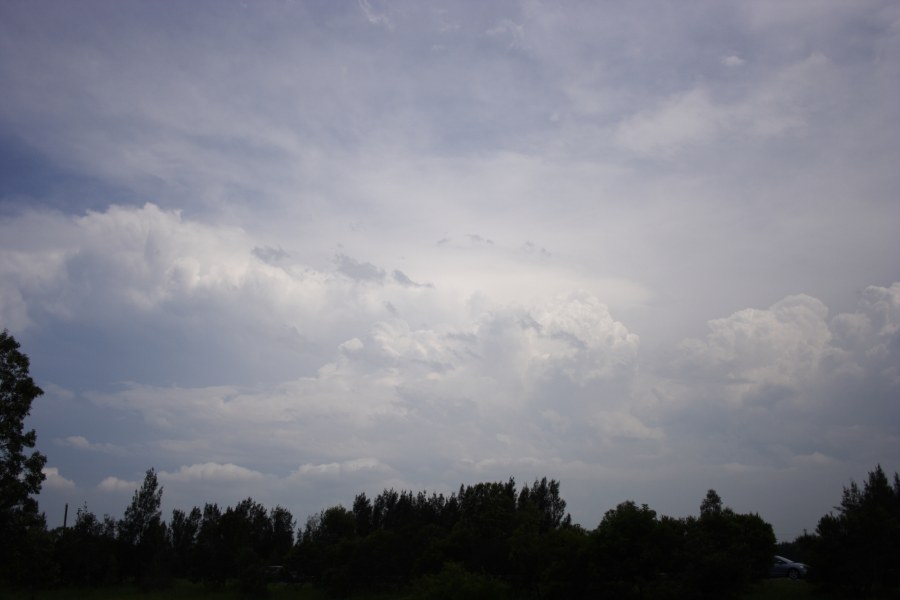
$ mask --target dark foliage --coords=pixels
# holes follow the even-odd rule
[[[223,531],[220,525],[222,514],[217,504],[207,503],[204,507],[194,550],[195,562],[193,567],[196,571],[197,576],[212,588],[219,588],[225,585],[228,574],[227,554],[229,550],[225,546]]]
[[[97,586],[116,582],[119,578],[119,563],[115,520],[107,515],[100,521],[85,505],[77,510],[75,523],[72,527],[58,531],[55,549],[60,573],[60,579],[66,584],[80,586]]]
[[[20,345],[5,329],[0,334],[0,541],[0,578],[19,583],[28,583],[41,574],[35,571],[43,556],[42,536],[46,529],[43,517],[38,514],[38,505],[33,496],[39,493],[45,476],[42,471],[47,458],[36,451],[28,452],[37,443],[35,430],[25,431],[23,422],[30,413],[32,402],[43,393],[29,375],[29,358],[19,350]]]
[[[202,514],[199,508],[194,507],[189,514],[179,509],[174,509],[168,528],[168,541],[172,551],[173,574],[177,577],[188,577],[195,580],[199,574],[197,568],[197,545],[200,529]]]
[[[737,514],[728,508],[722,508],[720,501],[716,502],[710,497],[716,493],[711,490],[701,506],[700,518],[687,518],[682,576],[689,589],[699,598],[720,598],[733,596],[747,587],[750,582],[763,578],[768,574],[775,548],[775,537],[771,526],[755,514]]]
[[[352,512],[338,505],[309,518],[297,547],[298,568],[334,595],[342,596],[364,591],[392,592],[412,586],[417,593],[433,596],[441,585],[478,597],[480,588],[521,598],[591,598],[601,596],[621,598],[730,597],[767,573],[775,542],[771,526],[756,515],[737,514],[725,506],[712,490],[703,501],[700,516],[684,519],[660,518],[647,506],[628,501],[607,512],[599,527],[591,533],[571,524],[556,482],[542,479],[517,491],[514,480],[465,486],[449,497],[386,490],[372,501],[362,494],[355,498]]]
[[[819,522],[815,536],[805,541],[811,552],[812,579],[827,590],[854,597],[862,598],[877,595],[889,596],[900,591],[900,477],[895,473],[892,485],[879,464],[870,474],[861,489],[854,481],[844,489],[840,505],[836,509],[837,513],[823,516]]]
[[[172,555],[167,539],[167,529],[161,514],[161,501],[163,490],[159,485],[155,470],[151,468],[146,473],[141,487],[135,491],[131,502],[125,511],[123,519],[118,523],[118,540],[123,563],[122,567],[125,574],[135,580],[139,586],[148,589],[156,589],[166,587],[172,583],[171,563]]]
[[[212,588],[222,588],[229,579],[237,580],[243,595],[257,597],[264,596],[267,582],[271,579],[271,567],[289,562],[294,555],[294,521],[290,511],[278,505],[270,511],[250,497],[223,511],[215,504],[206,504],[203,510],[194,507],[189,518],[178,515],[179,528],[185,530],[180,548],[176,548],[176,563],[182,571],[192,578],[202,580]],[[173,524],[169,529],[175,530],[176,517],[173,513]]]

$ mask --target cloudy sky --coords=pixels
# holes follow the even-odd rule
[[[452,492],[463,482],[558,478],[575,521],[593,529],[605,511],[628,498],[675,517],[695,514],[707,489],[714,487],[735,510],[758,512],[790,540],[838,503],[842,487],[878,465],[900,471],[900,5],[890,0],[550,2],[525,1],[21,2],[0,2],[0,323],[21,341],[43,394],[29,421],[49,462],[40,503],[52,527],[61,524],[64,503],[119,517],[147,468],[155,467],[165,488],[164,509],[253,499],[290,508],[301,524],[312,512],[387,488]]]

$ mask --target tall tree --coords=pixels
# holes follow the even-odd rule
[[[627,501],[606,512],[594,535],[602,575],[610,584],[607,591],[615,596],[625,598],[635,594],[642,598],[645,586],[660,575],[662,564],[658,546],[660,528],[656,513],[645,504],[638,507],[634,501]]]
[[[701,518],[709,518],[715,516],[721,515],[723,510],[723,503],[721,498],[715,490],[709,489],[700,506],[700,512]]]
[[[356,521],[356,531],[358,535],[363,537],[369,534],[372,529],[373,511],[372,503],[367,497],[365,493],[360,493],[355,497],[352,508]]]
[[[888,594],[888,589],[896,594],[900,577],[900,492],[900,478],[895,472],[892,484],[879,464],[869,475],[861,489],[854,481],[845,488],[836,514],[827,514],[820,519],[813,545],[811,578],[827,587],[861,598],[878,593]]]
[[[508,572],[512,533],[516,524],[516,507],[517,497],[514,479],[510,478],[507,482],[481,483],[461,489],[459,494],[460,518],[451,532],[449,542],[456,559],[472,572],[484,572],[496,577],[506,577]]]
[[[138,545],[153,535],[153,530],[159,527],[161,523],[161,500],[163,488],[159,486],[156,471],[152,468],[145,472],[144,480],[140,488],[135,491],[131,503],[126,509],[119,528],[120,537],[129,544]]]
[[[60,568],[60,579],[64,584],[87,585],[94,586],[115,581],[118,574],[118,565],[114,519],[106,514],[101,521],[85,504],[77,509],[74,525],[57,533],[56,550],[56,558]]]
[[[168,567],[165,563],[167,546],[166,529],[161,517],[161,501],[163,490],[159,485],[155,470],[151,468],[146,473],[141,487],[135,491],[132,500],[119,524],[119,539],[122,545],[126,561],[126,572],[134,576],[136,581],[143,587],[159,587],[168,584]]]
[[[194,575],[197,541],[202,517],[202,513],[198,507],[194,507],[188,514],[179,509],[174,509],[168,528],[169,540],[174,556],[174,573],[178,576]]]
[[[282,563],[288,555],[294,543],[294,531],[297,524],[289,510],[279,505],[270,510],[269,516],[271,525],[269,545],[267,549],[269,553],[268,557],[271,562],[278,563]]]
[[[776,541],[772,526],[756,514],[739,514],[723,504],[721,497],[713,490],[709,490],[701,503],[699,518],[690,517],[685,520],[686,535],[685,540],[685,580],[700,598],[724,598],[736,595],[752,582],[765,576],[771,563]]]
[[[37,443],[35,430],[24,431],[24,422],[30,411],[33,400],[43,393],[29,375],[29,358],[19,350],[20,345],[5,329],[0,334],[0,540],[0,569],[16,571],[17,557],[24,551],[30,529],[42,526],[43,522],[39,515],[37,502],[32,496],[38,494],[45,476],[42,471],[47,458],[37,451],[27,452]]]
[[[518,501],[518,509],[523,510],[535,509],[541,514],[541,533],[571,524],[571,518],[566,512],[566,502],[560,497],[560,483],[555,480],[549,480],[545,477],[540,480],[535,480],[533,486],[524,485],[519,494]]]
[[[205,582],[215,588],[224,586],[228,573],[228,568],[226,564],[228,553],[225,545],[221,523],[222,513],[218,505],[214,503],[207,503],[204,507],[197,537],[196,557],[199,573]]]

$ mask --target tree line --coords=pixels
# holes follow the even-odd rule
[[[768,575],[776,545],[772,526],[755,513],[736,513],[711,489],[701,501],[697,515],[678,517],[659,515],[645,504],[626,501],[607,511],[594,530],[572,523],[557,480],[544,478],[519,487],[514,480],[463,485],[449,495],[388,489],[371,498],[360,492],[347,507],[341,504],[313,513],[299,528],[291,512],[279,505],[269,509],[250,498],[224,508],[210,502],[187,511],[175,509],[166,522],[161,511],[163,489],[153,468],[149,469],[120,520],[93,514],[86,505],[76,511],[74,526],[49,530],[34,498],[40,489],[45,458],[33,450],[36,432],[23,429],[32,401],[42,393],[28,375],[28,359],[6,330],[0,334],[0,554],[0,583],[38,588],[55,585],[92,587],[129,580],[144,588],[164,588],[178,578],[192,579],[215,589],[233,585],[247,596],[265,596],[271,580],[317,586],[336,597],[381,593],[410,598],[728,598],[739,594],[754,582]],[[834,512],[822,517],[815,532],[779,546],[789,557],[811,564],[810,578],[824,589],[852,598],[896,594],[900,571],[900,479],[896,473],[891,482],[879,465],[861,486],[851,482]]]
[[[775,542],[771,526],[756,514],[736,514],[710,489],[696,518],[660,517],[646,505],[624,502],[607,512],[596,529],[589,531],[571,522],[557,481],[544,478],[518,488],[513,480],[463,486],[448,496],[434,493],[386,490],[371,499],[358,493],[349,509],[339,504],[314,514],[299,529],[289,511],[279,505],[269,510],[250,498],[224,509],[209,503],[186,512],[176,508],[167,523],[161,516],[162,489],[154,469],[149,469],[120,520],[97,517],[85,506],[77,510],[74,526],[43,533],[44,561],[17,575],[26,578],[31,570],[39,585],[96,586],[130,580],[145,588],[167,587],[176,578],[188,578],[218,589],[233,581],[245,595],[264,595],[271,578],[316,585],[337,597],[371,592],[405,594],[418,598],[442,597],[455,588],[457,597],[593,598],[605,595],[620,598],[689,597],[708,598],[729,596],[767,573]]]

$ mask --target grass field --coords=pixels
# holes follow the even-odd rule
[[[799,580],[796,581],[785,578],[778,579],[767,579],[762,581],[746,594],[742,596],[742,600],[804,600],[813,598],[812,586],[805,581]]]
[[[230,587],[220,590],[212,590],[201,584],[178,579],[173,587],[157,591],[143,591],[132,585],[118,585],[95,588],[65,588],[35,591],[34,595],[22,591],[14,592],[0,590],[0,598],[14,600],[108,600],[243,600],[237,589]],[[325,595],[319,591],[308,586],[287,586],[279,584],[269,585],[271,600],[324,600]]]
[[[131,585],[109,586],[95,589],[87,588],[67,588],[51,590],[39,590],[33,595],[22,592],[10,592],[0,589],[0,597],[11,600],[126,600],[238,600],[242,598],[236,589],[212,590],[201,585],[179,579],[173,588],[151,592],[142,591]],[[786,579],[772,579],[763,581],[743,596],[741,600],[807,600],[813,598],[811,585],[804,581],[793,581]],[[326,596],[321,592],[309,586],[300,587],[296,586],[270,585],[270,600],[325,600]],[[381,595],[380,600],[387,600]]]

